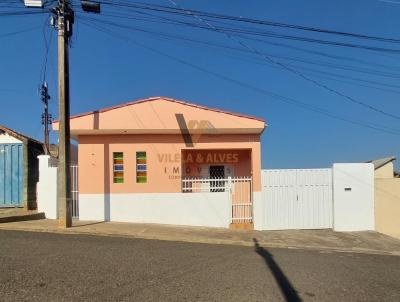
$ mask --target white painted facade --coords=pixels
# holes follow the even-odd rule
[[[144,223],[151,223],[198,226],[219,227],[227,228],[231,222],[231,203],[228,192],[220,192],[206,193],[203,192],[199,193],[149,193],[127,194],[80,194],[79,199],[79,218],[82,220],[93,220]]]
[[[339,231],[354,231],[375,230],[374,205],[374,166],[370,163],[347,163],[343,164],[339,163],[333,165],[334,201],[334,230]]]
[[[0,134],[0,144],[12,144],[16,143],[19,144],[23,142],[12,136],[11,136],[7,133],[2,133],[4,134]]]
[[[46,155],[38,155],[39,163],[39,181],[37,184],[37,206],[39,212],[44,212],[46,218],[51,219],[58,219],[57,198],[57,167],[52,167],[50,164],[50,156]]]

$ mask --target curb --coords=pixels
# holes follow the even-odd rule
[[[22,228],[14,228],[9,226],[5,227],[0,226],[0,230],[21,231],[27,232],[48,233],[72,235],[85,235],[107,237],[125,238],[149,240],[169,241],[191,243],[208,244],[229,245],[233,245],[250,247],[254,247],[254,243],[249,241],[222,239],[182,238],[178,238],[169,236],[164,236],[129,234],[106,232],[99,232],[83,231],[56,229],[44,229]],[[276,248],[298,250],[302,250],[317,251],[327,253],[333,252],[344,253],[372,254],[379,255],[400,256],[400,251],[386,251],[361,248],[338,248],[326,246],[313,246],[301,245],[291,246],[277,243],[259,242],[262,247],[269,248]]]
[[[0,223],[5,223],[16,222],[34,220],[38,220],[45,219],[45,214],[41,212],[39,213],[26,214],[9,216],[4,217],[0,217]]]

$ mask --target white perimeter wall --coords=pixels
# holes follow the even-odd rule
[[[374,230],[374,166],[370,163],[348,163],[342,164],[338,163],[333,165],[333,183],[334,205],[334,230],[339,231],[351,231]]]
[[[253,221],[254,229],[257,230],[264,230],[265,228],[265,218],[264,220],[265,212],[265,201],[263,198],[263,193],[261,192],[253,192]]]
[[[46,218],[51,219],[58,219],[57,202],[57,167],[49,167],[50,156],[46,155],[42,155],[38,156],[39,162],[39,181],[37,184],[37,206],[39,212],[44,212]]]
[[[134,194],[79,194],[79,215],[81,220],[92,220],[167,224],[218,227],[228,228],[231,222],[232,208],[228,192],[215,192],[211,193],[156,193]],[[288,210],[285,201],[286,192],[291,190],[287,179],[282,180],[282,184],[271,186],[268,179],[263,180],[263,192],[253,192],[253,203],[254,227],[257,230],[295,228],[323,228],[330,227],[330,220],[326,218],[329,206],[329,192],[321,191],[329,182],[325,179],[329,172],[325,172],[324,177],[320,175],[304,182],[296,181],[296,186],[307,186],[306,194],[292,194],[291,206],[292,210]],[[333,228],[337,231],[351,231],[374,230],[374,166],[369,163],[356,163],[352,164],[333,164],[333,211],[331,215],[333,220]],[[38,210],[45,213],[46,218],[57,219],[57,168],[49,166],[50,156],[38,156],[39,160],[40,179],[37,185]],[[301,217],[309,213],[308,224],[287,225],[290,217]],[[307,205],[312,196],[317,197],[318,205],[313,204],[306,207],[298,207],[302,204]],[[266,194],[266,190],[285,190],[285,194]],[[321,213],[321,200],[324,207]],[[315,174],[314,170],[308,172]],[[314,192],[320,192],[315,196]]]
[[[211,193],[148,193],[126,194],[79,194],[79,214],[80,220],[100,220],[126,222],[168,224],[198,226],[219,227],[228,228],[231,222],[231,202],[227,192],[215,192]]]

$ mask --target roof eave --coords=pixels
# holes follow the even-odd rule
[[[195,104],[181,100],[174,99],[166,97],[159,96],[153,97],[142,99],[127,102],[117,105],[109,107],[104,108],[99,110],[91,111],[70,116],[70,119],[73,119],[85,116],[97,114],[106,112],[111,110],[120,108],[132,105],[153,101],[161,99],[176,103],[201,109],[208,110],[225,114],[233,115],[239,117],[251,119],[259,121],[266,123],[265,119],[249,115],[218,109]],[[54,120],[52,124],[58,124],[59,120]]]
[[[1,130],[14,137],[24,142],[25,143],[29,141],[39,145],[42,145],[43,147],[43,143],[35,139],[20,133],[16,131],[2,125],[0,125],[0,130]]]

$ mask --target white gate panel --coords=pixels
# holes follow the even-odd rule
[[[285,169],[281,170],[262,170],[263,198],[263,229],[270,230],[293,229],[320,229],[332,227],[332,173],[331,169]]]

